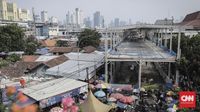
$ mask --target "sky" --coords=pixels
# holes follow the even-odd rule
[[[100,11],[102,16],[104,16],[106,23],[108,23],[115,18],[120,18],[118,19],[127,21],[131,19],[133,24],[139,21],[142,22],[150,23],[154,23],[156,19],[159,19],[170,18],[173,16],[175,20],[178,20],[183,19],[186,14],[191,13],[196,11],[200,11],[200,0],[9,0],[7,1],[16,2],[19,8],[26,8],[31,10],[33,6],[34,8],[36,13],[40,15],[40,11],[46,10],[47,11],[49,16],[53,16],[58,17],[59,20],[62,21],[64,20],[67,12],[69,11],[73,11],[76,9],[74,8],[79,8],[83,11],[84,15],[84,18],[88,16],[92,18],[95,11]]]

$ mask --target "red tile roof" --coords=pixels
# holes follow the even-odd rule
[[[180,24],[182,25],[189,26],[193,26],[195,28],[200,28],[200,11],[199,11],[186,15],[186,17],[184,19]]]
[[[48,39],[46,40],[42,40],[40,43],[43,45],[41,46],[48,47],[55,47],[57,42],[57,40],[53,39]]]
[[[58,57],[50,60],[44,63],[44,64],[50,68],[58,65],[63,63],[69,59],[69,58],[64,55],[62,55]]]
[[[35,59],[36,61],[39,56],[35,55],[23,55],[22,57],[22,61],[25,62],[35,62]]]
[[[86,53],[90,53],[95,51],[97,49],[95,47],[91,46],[85,46],[87,47],[83,47],[84,52]]]
[[[78,52],[78,49],[80,48],[74,47],[55,47],[51,48],[49,52],[52,53],[67,53],[74,52]]]
[[[35,69],[44,63],[36,62],[25,62],[19,61],[21,62],[17,62],[13,65],[6,67],[0,69],[1,73],[0,71],[0,75],[5,75],[13,78],[14,77],[20,77],[24,75],[24,74],[27,70],[30,71]]]

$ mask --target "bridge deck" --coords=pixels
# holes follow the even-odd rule
[[[165,50],[157,46],[151,42],[146,40],[147,41],[130,42],[122,42],[118,47],[117,45],[116,49],[111,50],[108,54],[108,61],[138,61],[140,60],[150,62],[175,62],[177,56],[171,53],[167,50]]]

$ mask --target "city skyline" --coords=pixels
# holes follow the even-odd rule
[[[118,0],[120,1],[112,0],[87,0],[83,1],[73,0],[59,0],[55,1],[43,0],[9,0],[7,1],[15,2],[21,7],[30,9],[34,7],[36,11],[36,13],[40,13],[40,11],[45,10],[49,12],[47,13],[51,16],[56,16],[61,21],[65,20],[67,12],[68,11],[76,9],[74,8],[79,8],[84,11],[84,17],[88,17],[92,18],[95,11],[100,11],[102,15],[104,15],[105,20],[105,24],[109,24],[111,20],[115,18],[119,18],[120,20],[127,21],[132,20],[132,23],[140,22],[153,23],[158,19],[171,18],[172,16],[176,19],[174,20],[179,20],[183,17],[188,13],[194,12],[200,10],[200,8],[198,4],[200,4],[200,1],[176,0],[153,0],[149,1],[143,0]]]

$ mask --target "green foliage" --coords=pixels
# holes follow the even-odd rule
[[[0,52],[4,52],[17,51],[24,51],[25,49],[25,53],[29,54],[33,54],[36,50],[39,45],[35,37],[31,36],[27,38],[25,38],[24,32],[22,28],[21,28],[15,24],[9,24],[11,25],[1,26],[0,27]],[[14,61],[16,60],[12,60],[10,61]]]
[[[200,75],[200,51],[199,53],[200,49],[200,35],[193,36],[192,38],[187,37],[183,35],[181,37],[181,59],[177,61],[177,66],[179,69],[181,74],[184,75],[192,76],[193,78],[195,77],[199,77]],[[176,51],[177,47],[177,38],[176,36],[173,40],[173,50]]]
[[[37,49],[37,44],[36,44],[33,42],[30,42],[26,43],[25,53],[28,55],[33,55],[34,53]]]
[[[97,30],[86,29],[85,30],[81,32],[78,38],[79,42],[78,40],[79,46],[79,47],[84,48],[82,47],[89,46],[98,47],[100,43],[101,34],[96,31]]]
[[[12,62],[16,62],[20,60],[21,59],[19,55],[13,54],[11,55],[9,55],[6,59],[7,61]]]
[[[0,68],[4,67],[9,65],[9,61],[5,60],[0,58]]]
[[[59,47],[68,47],[69,46],[67,41],[58,40],[56,43],[56,46]]]
[[[24,32],[20,27],[15,24],[11,24],[11,25],[4,26],[0,26],[0,51],[8,52],[11,51],[22,51],[24,48]]]
[[[5,112],[6,111],[6,107],[1,103],[0,104],[0,112]]]

